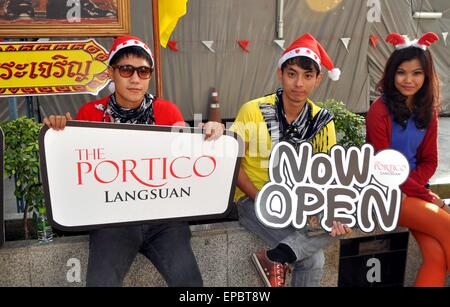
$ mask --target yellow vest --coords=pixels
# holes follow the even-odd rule
[[[250,101],[242,105],[236,118],[230,130],[237,133],[246,144],[245,155],[241,162],[241,166],[253,184],[259,191],[268,181],[268,164],[272,147],[272,140],[265,121],[260,109],[261,104],[276,104],[276,94],[267,96]],[[335,133],[334,122],[332,121],[326,125],[326,129],[322,129],[313,139],[311,143],[317,152],[316,148],[326,148],[327,153],[336,143],[336,137]],[[308,99],[307,102],[312,109],[313,118],[321,109]],[[235,202],[245,195],[238,187],[235,193]]]

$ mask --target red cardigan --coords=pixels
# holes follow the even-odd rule
[[[424,137],[417,151],[416,157],[417,161],[416,169],[410,172],[409,176],[405,182],[400,187],[403,193],[410,197],[414,197],[422,199],[431,203],[436,195],[424,187],[435,172],[438,164],[438,148],[437,141],[438,137],[437,133],[438,123],[438,119],[437,112],[435,112],[431,122],[428,127]],[[372,144],[377,152],[384,149],[390,148],[392,131],[392,119],[387,107],[381,97],[372,104],[366,118],[366,142]]]
[[[153,103],[153,108],[155,120],[155,125],[164,126],[185,126],[184,120],[182,115],[179,109],[174,103],[157,98]],[[87,103],[81,107],[76,117],[76,120],[92,121],[97,122],[101,122],[103,119],[104,112],[95,107],[100,104],[105,107],[110,97],[108,96],[101,99]],[[109,116],[106,116],[105,121],[108,122],[110,121]]]

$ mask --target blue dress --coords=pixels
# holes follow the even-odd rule
[[[408,121],[406,127],[404,128],[400,125],[393,119],[392,132],[392,139],[391,148],[396,150],[402,153],[407,159],[409,163],[410,168],[410,172],[415,170],[417,162],[416,154],[419,147],[425,135],[426,129],[418,129],[415,124],[414,118],[415,117],[411,116]]]

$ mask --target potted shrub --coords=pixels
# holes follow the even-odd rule
[[[332,99],[329,99],[324,102],[318,102],[317,105],[322,108],[326,109],[331,112],[334,116],[334,120],[337,140],[337,144],[341,145],[347,148],[351,146],[355,146],[360,147],[365,143],[365,118],[348,110],[343,102]]]
[[[5,137],[4,164],[5,173],[10,179],[13,175],[15,179],[15,190],[14,194],[17,199],[21,199],[25,204],[23,222],[25,239],[29,239],[28,215],[30,212],[34,218],[40,212],[45,212],[44,200],[42,184],[40,180],[39,161],[39,153],[38,138],[41,125],[37,123],[32,119],[23,117],[1,124]]]

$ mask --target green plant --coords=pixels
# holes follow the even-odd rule
[[[322,108],[326,109],[332,113],[334,117],[335,129],[336,129],[337,143],[347,148],[351,146],[362,146],[365,142],[365,121],[363,117],[348,110],[343,102],[332,99],[329,99],[324,102],[318,102],[317,105]]]
[[[14,196],[18,199],[22,199],[25,203],[24,218],[24,228],[25,238],[27,239],[29,235],[27,217],[28,213],[32,212],[34,216],[38,209],[44,205],[43,198],[44,198],[42,186],[40,179],[39,164],[39,152],[38,137],[41,126],[33,120],[23,117],[22,118],[4,123],[2,127],[5,137],[4,163],[5,173],[10,179],[13,175],[16,180]]]

